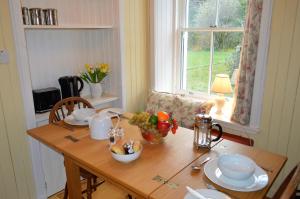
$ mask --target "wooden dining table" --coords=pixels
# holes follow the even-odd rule
[[[194,188],[205,188],[209,185],[227,194],[233,198],[263,198],[269,189],[287,160],[287,158],[280,155],[255,148],[246,146],[226,140],[221,139],[219,142],[214,143],[211,150],[196,150],[193,146],[193,131],[185,128],[179,128],[174,136],[170,133],[162,144],[150,144],[144,141],[137,126],[129,125],[127,118],[122,118],[119,124],[124,130],[126,139],[142,140],[143,150],[139,159],[126,164],[117,161],[113,158],[109,149],[109,140],[97,140],[91,139],[88,127],[79,127],[65,128],[65,124],[62,122],[58,125],[51,124],[28,130],[28,134],[44,144],[62,154],[64,158],[69,194],[70,199],[81,199],[81,186],[79,169],[82,168],[106,180],[124,190],[129,194],[136,198],[167,199],[179,199],[183,198],[187,192],[185,187],[190,186]],[[223,153],[238,153],[246,155],[251,158],[261,167],[265,169],[269,177],[268,185],[263,190],[252,192],[243,192],[231,191],[218,186],[205,177],[203,170],[196,172],[191,170],[191,165],[202,161],[205,157],[209,156],[213,158]],[[70,136],[75,139],[70,139]]]

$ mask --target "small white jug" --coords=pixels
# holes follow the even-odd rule
[[[116,114],[117,115],[112,115],[106,112],[101,112],[97,114],[96,114],[88,120],[89,122],[89,126],[92,140],[93,139],[100,140],[104,140],[109,138],[108,133],[111,128],[113,128],[117,128],[119,123],[120,117]],[[113,126],[111,119],[111,117],[114,117],[117,116],[118,120],[116,126],[114,127]]]

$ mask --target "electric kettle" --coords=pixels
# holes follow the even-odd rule
[[[89,127],[91,136],[92,139],[99,140],[104,140],[109,138],[108,134],[109,132],[112,128],[116,129],[118,126],[120,118],[119,117],[117,114],[115,115],[110,114],[105,111],[103,111],[101,112],[96,114],[92,117],[88,119],[89,123]],[[111,117],[117,117],[118,119],[117,124],[116,122],[115,128],[113,125],[111,119]]]
[[[63,100],[65,98],[77,96],[80,97],[80,92],[83,88],[84,84],[81,78],[77,76],[63,76],[58,79],[61,89],[62,96]]]

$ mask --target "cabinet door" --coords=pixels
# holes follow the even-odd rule
[[[40,144],[40,149],[42,164],[45,179],[46,187],[46,192],[47,196],[50,196],[64,189],[66,179],[63,155],[60,154],[41,143]],[[48,123],[47,121],[44,121],[38,124],[39,127]]]
[[[47,196],[50,196],[64,189],[65,184],[66,180],[64,164],[64,159],[62,155],[53,150],[41,143],[41,148],[40,146],[42,156],[43,168],[45,177],[46,185]]]

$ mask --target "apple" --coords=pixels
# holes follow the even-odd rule
[[[167,121],[158,121],[157,128],[159,132],[160,132],[163,137],[165,137],[168,133],[170,129],[171,124]]]
[[[152,141],[154,139],[154,135],[150,132],[146,132],[142,133],[143,138],[148,141]]]

